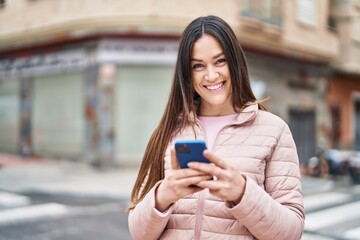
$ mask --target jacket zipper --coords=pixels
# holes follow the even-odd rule
[[[202,220],[204,212],[205,198],[205,192],[203,189],[199,194],[199,203],[197,212],[196,216],[195,229],[194,238],[195,240],[199,240],[201,235],[202,224]]]
[[[202,223],[203,213],[204,215],[205,196],[205,191],[203,190],[199,193],[198,206],[198,207],[196,215],[195,223],[194,238],[195,240],[199,240],[201,236]],[[202,134],[205,141],[206,141],[206,136],[201,123],[199,120],[197,120],[197,124]]]
[[[199,194],[198,206],[198,210],[197,210],[195,223],[194,238],[195,240],[199,240],[201,236],[202,222],[203,214],[204,216],[205,198],[206,193],[203,189]],[[222,131],[226,128],[232,125],[230,124],[231,125],[227,125],[220,129],[215,138],[215,140],[213,145],[213,149],[210,150],[214,150],[220,133]],[[206,136],[201,123],[198,119],[197,121],[197,124],[201,131],[203,135],[205,141],[207,140],[206,137]]]

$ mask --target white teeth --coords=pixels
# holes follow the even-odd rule
[[[220,88],[223,84],[224,83],[219,83],[219,84],[208,86],[205,87],[208,88],[210,90],[216,90]]]

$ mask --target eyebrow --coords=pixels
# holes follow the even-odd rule
[[[212,59],[215,59],[221,56],[221,55],[225,55],[223,54],[225,53],[221,52],[212,57]],[[191,61],[196,61],[201,62],[202,60],[194,58],[191,58]]]

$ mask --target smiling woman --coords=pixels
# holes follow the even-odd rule
[[[194,88],[197,93],[200,96],[201,102],[198,112],[199,115],[209,116],[220,115],[226,115],[235,113],[235,111],[231,104],[231,79],[228,65],[220,44],[215,38],[210,35],[205,35],[197,40],[194,44],[192,51],[192,76]]]
[[[284,240],[300,239],[303,231],[304,223],[304,210],[302,200],[300,171],[296,147],[288,126],[282,119],[266,111],[254,95],[250,85],[246,61],[240,45],[230,26],[220,18],[215,16],[195,18],[184,30],[179,48],[174,77],[168,101],[162,119],[152,135],[145,151],[139,173],[132,192],[129,219],[129,228],[133,239],[270,239]],[[187,168],[180,168],[173,144],[178,140],[196,140],[202,140],[206,142],[208,149],[203,151],[203,155],[212,164],[201,162],[189,162]]]

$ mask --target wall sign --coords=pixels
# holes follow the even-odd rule
[[[64,51],[55,53],[51,53],[19,58],[9,59],[0,60],[0,78],[12,76],[32,76],[53,73],[58,73],[71,70],[75,70],[80,69],[88,65],[88,59],[85,50],[79,49],[78,50]]]
[[[48,74],[61,73],[65,71],[79,70],[88,66],[92,63],[109,63],[139,65],[144,64],[149,65],[174,65],[176,60],[178,48],[178,41],[164,40],[143,40],[139,39],[115,40],[107,40],[101,40],[93,53],[84,49],[77,49],[44,54],[37,54],[27,57],[7,59],[0,59],[0,79],[16,76],[23,76],[27,77]]]
[[[109,62],[121,64],[144,64],[167,65],[171,65],[175,64],[177,55],[178,47],[178,41],[161,40],[145,40],[138,39],[134,40],[104,40],[100,42],[99,47],[97,51],[96,57],[98,62]]]

